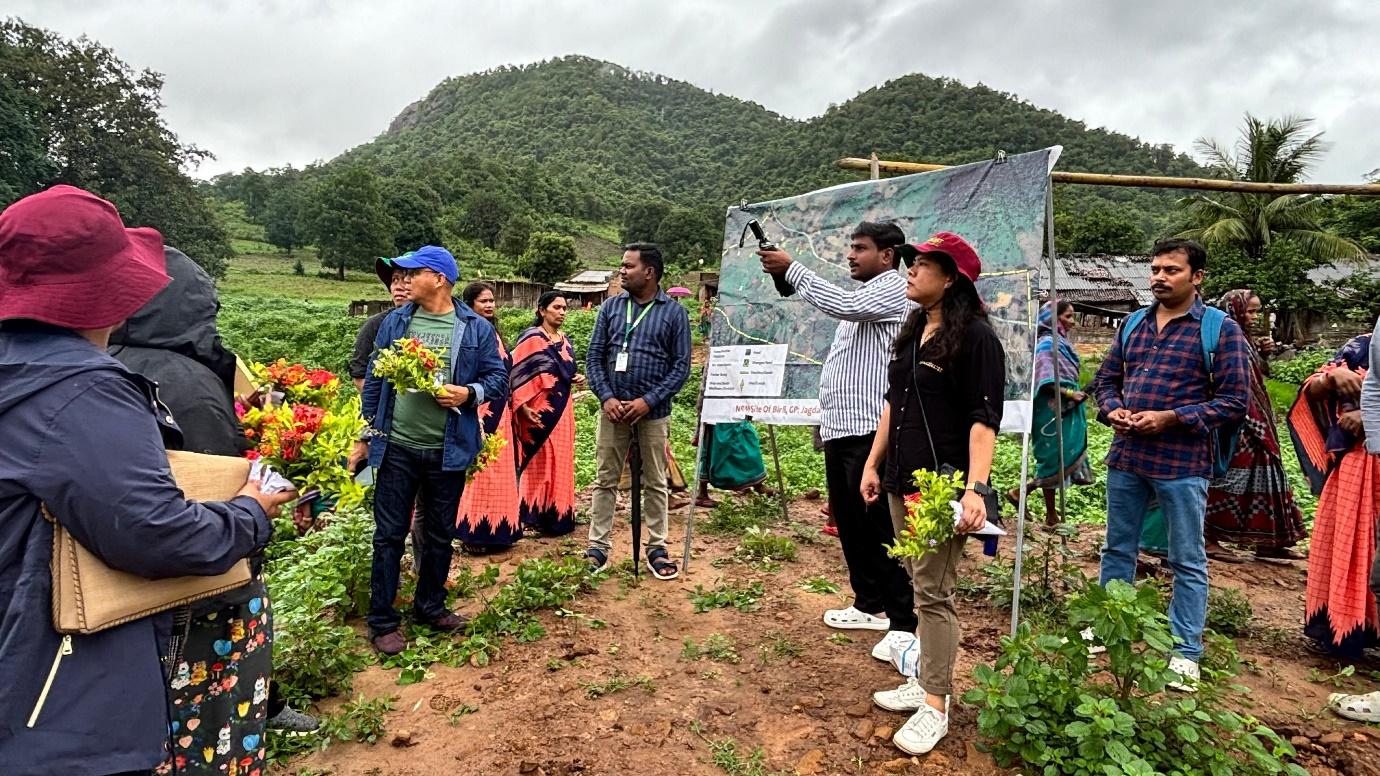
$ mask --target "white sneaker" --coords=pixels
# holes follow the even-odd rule
[[[871,654],[874,658],[884,662],[892,661],[892,656],[895,649],[903,649],[916,639],[913,634],[903,631],[888,631],[887,635],[880,640],[872,649]]]
[[[907,754],[920,755],[929,753],[948,732],[948,702],[946,698],[946,712],[942,713],[927,704],[922,703],[920,707],[901,727],[892,738],[893,744]]]
[[[1167,688],[1187,693],[1197,693],[1196,685],[1201,678],[1199,664],[1180,656],[1174,656],[1170,659],[1168,669],[1182,676],[1182,681],[1171,681],[1167,683]]]
[[[879,618],[850,606],[844,609],[827,610],[823,615],[823,619],[826,625],[839,629],[861,629],[883,631],[889,631],[890,621],[886,618]]]
[[[1105,646],[1094,643],[1095,635],[1091,628],[1085,628],[1080,634],[1084,642],[1088,644],[1088,654],[1091,656],[1101,654],[1106,652]]]
[[[879,691],[873,694],[874,704],[886,710],[900,712],[912,712],[922,707],[925,703],[927,693],[915,677],[910,677],[907,682],[893,690]]]

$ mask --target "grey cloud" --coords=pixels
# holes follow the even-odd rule
[[[1151,3],[1006,0],[988,2],[849,0],[788,0],[751,5],[720,0],[659,4],[623,0],[535,2],[401,0],[388,4],[305,1],[218,3],[163,0],[93,4],[64,0],[21,0],[6,12],[72,36],[85,33],[112,47],[130,64],[164,72],[167,122],[182,137],[219,155],[198,174],[324,159],[378,135],[396,113],[448,76],[579,52],[690,82],[803,119],[870,87],[914,71],[982,83],[1084,121],[1187,151],[1199,135],[1234,140],[1243,112],[1266,116],[1297,113],[1314,117],[1334,147],[1314,179],[1347,183],[1380,166],[1380,147],[1372,141],[1380,114],[1372,54],[1380,6],[1355,0],[1308,3],[1178,0]]]

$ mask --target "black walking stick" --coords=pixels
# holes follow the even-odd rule
[[[641,481],[642,453],[640,445],[638,424],[634,423],[630,425],[632,435],[629,450],[629,465],[631,469],[631,516],[633,568],[635,580],[639,580],[639,569],[642,510],[642,485]]]

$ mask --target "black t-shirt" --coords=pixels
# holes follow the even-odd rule
[[[348,371],[351,379],[366,379],[369,361],[375,350],[374,342],[381,327],[383,320],[392,310],[386,310],[368,318],[358,333]]]
[[[969,437],[973,425],[978,422],[998,430],[1002,418],[1005,382],[1005,354],[1000,340],[986,319],[974,319],[967,327],[960,351],[943,364],[927,359],[935,350],[934,338],[917,348],[913,343],[889,363],[887,400],[891,409],[887,456],[883,472],[883,490],[896,494],[915,493],[912,473],[917,469],[936,470],[945,464],[966,472],[969,465]],[[924,325],[916,331],[917,341]],[[923,412],[917,396],[923,401]]]

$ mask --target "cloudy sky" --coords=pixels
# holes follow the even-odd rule
[[[165,73],[165,118],[177,135],[218,155],[195,173],[202,178],[228,170],[325,160],[380,133],[397,113],[445,77],[578,52],[754,101],[792,117],[807,118],[874,85],[914,71],[987,85],[1083,121],[1188,151],[1197,136],[1233,139],[1244,111],[1267,117],[1293,113],[1313,117],[1334,146],[1312,179],[1323,182],[1353,182],[1380,166],[1380,91],[1375,52],[1380,43],[1380,4],[1371,0],[1158,0],[1069,0],[768,0],[749,5],[731,0],[629,1],[619,0],[394,0],[390,2],[142,0],[9,0],[3,12],[71,36],[85,34],[111,47],[131,65]]]

